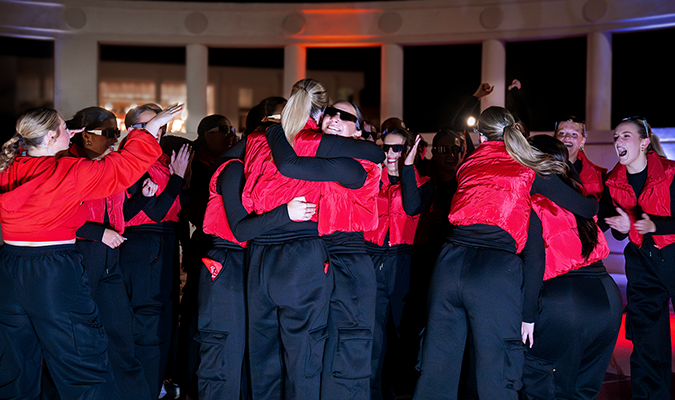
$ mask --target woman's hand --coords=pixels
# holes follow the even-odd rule
[[[170,121],[183,110],[185,104],[180,104],[176,103],[159,112],[156,116],[146,123],[145,130],[146,130],[159,140],[160,138],[159,133],[159,129]]]
[[[418,134],[415,139],[414,145],[412,147],[405,158],[404,165],[413,165],[414,163],[415,157],[417,154],[418,147],[421,140],[421,135]]]
[[[177,155],[174,150],[172,151],[171,162],[169,168],[171,173],[180,176],[181,178],[185,178],[185,173],[190,163],[191,157],[191,146],[187,144],[184,144],[179,151]]]
[[[605,222],[613,229],[623,234],[627,234],[630,230],[631,223],[629,217],[625,211],[618,207],[617,206],[616,210],[619,215],[613,217],[605,218]]]
[[[524,345],[528,346],[528,340],[529,342],[529,347],[532,348],[534,341],[534,336],[533,338],[534,330],[534,323],[530,323],[522,322],[521,327],[521,337]]]
[[[312,203],[306,202],[304,195],[299,197],[294,197],[291,201],[287,203],[287,207],[289,218],[293,221],[299,222],[306,221],[310,220],[316,211],[316,205]]]
[[[154,182],[151,178],[146,178],[143,183],[142,189],[142,193],[144,197],[151,197],[155,195],[158,189],[158,184]]]
[[[636,222],[634,226],[638,232],[643,235],[649,233],[656,233],[656,227],[654,223],[650,218],[648,214],[644,213],[642,215],[643,219]]]
[[[116,248],[122,244],[125,240],[127,239],[114,230],[106,228],[102,238],[102,242],[112,249]]]
[[[494,89],[494,86],[492,86],[488,83],[482,83],[473,95],[475,97],[480,100],[482,98],[490,94],[491,94]]]

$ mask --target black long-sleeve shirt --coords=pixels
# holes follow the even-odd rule
[[[184,179],[175,174],[171,176],[165,188],[160,195],[155,195],[151,197],[146,197],[141,194],[144,180],[150,176],[146,174],[127,190],[132,197],[125,200],[124,208],[123,209],[125,221],[129,221],[142,210],[154,223],[159,223],[165,218],[181,191],[184,184]]]

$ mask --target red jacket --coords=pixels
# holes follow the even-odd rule
[[[220,195],[217,191],[217,184],[219,176],[225,167],[232,162],[242,162],[238,159],[231,159],[221,165],[212,176],[209,185],[209,197],[204,218],[203,229],[206,234],[214,235],[231,242],[236,243],[243,247],[246,247],[246,242],[240,242],[236,240],[230,228],[225,211],[222,198],[225,194]]]
[[[163,153],[159,158],[147,171],[151,178],[158,186],[156,194],[158,196],[163,192],[167,185],[172,174],[169,169],[170,157]],[[180,206],[180,196],[178,196],[161,222],[170,221],[177,222],[179,218]],[[154,224],[156,222],[149,218],[143,210],[130,220],[126,222],[125,227],[136,226],[144,224]],[[127,198],[132,196],[127,191]]]
[[[403,207],[402,194],[400,182],[391,186],[387,169],[383,169],[381,176],[381,187],[377,199],[378,222],[376,230],[364,233],[365,240],[383,246],[388,231],[389,233],[389,239],[388,246],[403,244],[413,245],[415,234],[419,220],[419,215],[411,216],[407,215]],[[415,168],[416,183],[418,187],[429,181],[429,177],[420,176]]]
[[[609,255],[609,249],[604,235],[598,227],[598,244],[590,254],[588,259],[584,259],[581,255],[582,248],[577,229],[577,223],[574,215],[543,196],[536,194],[532,198],[532,210],[541,218],[546,258],[544,280],[550,279],[569,271],[583,267],[605,258]]]
[[[615,205],[626,211],[630,219],[631,223],[629,234],[630,241],[638,246],[642,245],[643,238],[634,227],[634,223],[642,218],[641,213],[659,216],[671,216],[670,204],[671,204],[670,188],[675,172],[675,162],[660,158],[655,152],[650,151],[647,156],[648,160],[646,181],[638,199],[636,199],[634,191],[627,179],[625,166],[619,163],[610,173],[606,182],[612,199]],[[675,235],[661,235],[655,234],[653,237],[656,247],[661,248],[675,242]]]
[[[521,165],[508,154],[503,142],[495,141],[490,141],[482,144],[470,155],[460,168],[458,172],[458,188],[453,198],[449,218],[450,223],[454,225],[468,225],[481,224],[497,226],[511,235],[517,243],[516,253],[520,252],[526,243],[531,205],[530,192],[535,176],[534,170]]]
[[[381,171],[377,164],[364,160],[358,160],[367,172],[367,177],[363,187],[356,189],[348,189],[334,182],[324,182],[319,205],[320,211],[318,224],[319,235],[328,235],[336,231],[345,232],[366,232],[376,229],[378,222],[378,196]]]
[[[582,163],[582,170],[580,174],[581,183],[588,194],[595,196],[599,201],[604,189],[604,181],[607,174],[607,169],[598,166],[589,161],[584,152],[579,151],[577,157]]]
[[[272,210],[278,206],[287,203],[297,196],[305,196],[306,201],[317,204],[317,211],[311,219],[314,223],[318,221],[319,203],[322,183],[297,180],[283,176],[278,170],[271,157],[271,151],[267,143],[265,132],[254,132],[247,137],[245,160],[244,159],[246,181],[242,196],[242,204],[249,213],[261,214]],[[304,129],[297,134],[294,141],[294,148],[298,156],[315,156],[320,142],[321,134],[313,120],[309,119]]]
[[[161,149],[155,138],[142,130],[133,130],[129,133],[127,143],[124,149],[108,154],[103,160],[95,161],[73,156],[58,157],[18,157],[7,169],[0,173],[0,222],[4,239],[12,241],[61,241],[76,239],[76,230],[86,222],[89,212],[83,201],[103,198],[122,191],[137,181],[161,153]]]

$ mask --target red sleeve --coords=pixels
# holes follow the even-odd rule
[[[76,167],[76,181],[83,201],[105,197],[120,192],[133,185],[149,168],[159,157],[162,152],[161,148],[154,137],[145,131],[134,129],[128,135],[124,148],[116,152],[112,152],[99,161],[80,159]]]

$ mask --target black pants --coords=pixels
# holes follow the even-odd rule
[[[518,399],[518,390],[522,388],[521,378],[524,355],[524,348],[520,336],[522,317],[522,261],[516,254],[501,250],[484,248],[476,248],[447,243],[441,251],[432,276],[429,303],[429,316],[422,349],[421,364],[421,375],[414,394],[414,399],[456,399],[467,332],[470,330],[474,340],[478,393],[481,399]]]
[[[321,398],[325,400],[362,399],[366,400],[370,398],[370,380],[373,331],[375,317],[376,279],[372,264],[371,258],[366,254],[362,235],[355,238],[361,241],[350,246],[329,247],[330,267],[334,276],[334,287],[332,291],[328,323],[329,335],[326,345],[321,386]]]
[[[650,244],[651,240],[647,238],[640,249],[632,243],[628,244],[624,251],[626,262],[625,266],[627,281],[626,335],[633,343],[633,351],[631,355],[631,377],[632,399],[670,399],[671,363],[672,355],[670,330],[669,303],[675,294],[675,246],[670,245],[660,250]]]
[[[87,278],[74,245],[35,247],[18,247],[5,244],[0,251],[0,352],[0,399],[37,399],[40,391],[40,374],[43,356],[55,382],[59,395],[65,399],[122,399],[113,379],[106,349],[108,341],[95,304],[86,285]]]
[[[622,316],[623,305],[618,287],[603,266],[592,266],[573,271],[544,282],[541,298],[541,311],[535,323],[534,346],[527,351],[523,379],[524,388],[522,396],[526,399],[594,399],[599,392],[619,333]]]
[[[328,332],[327,322],[331,290],[333,286],[333,275],[328,263],[328,255],[323,241],[316,236],[302,237],[290,234],[277,238],[257,238],[249,247],[250,257],[247,290],[249,330],[248,335],[252,393],[253,399],[299,399],[306,400],[319,399],[324,350]]]
[[[222,268],[214,280],[207,266],[203,265],[200,271],[198,333],[195,338],[200,344],[200,363],[197,371],[199,399],[239,399],[242,390],[247,391],[247,385],[242,383],[242,372],[244,363],[246,340],[246,315],[245,292],[246,279],[244,257],[244,249],[238,248],[213,248],[206,257],[221,264]]]
[[[135,232],[130,229],[124,232],[127,241],[120,246],[120,262],[134,316],[133,327],[136,355],[141,360],[150,389],[150,393],[153,398],[159,396],[162,383],[165,377],[173,330],[175,322],[173,313],[174,291],[174,252],[176,244],[176,238],[174,234],[164,233]]]

